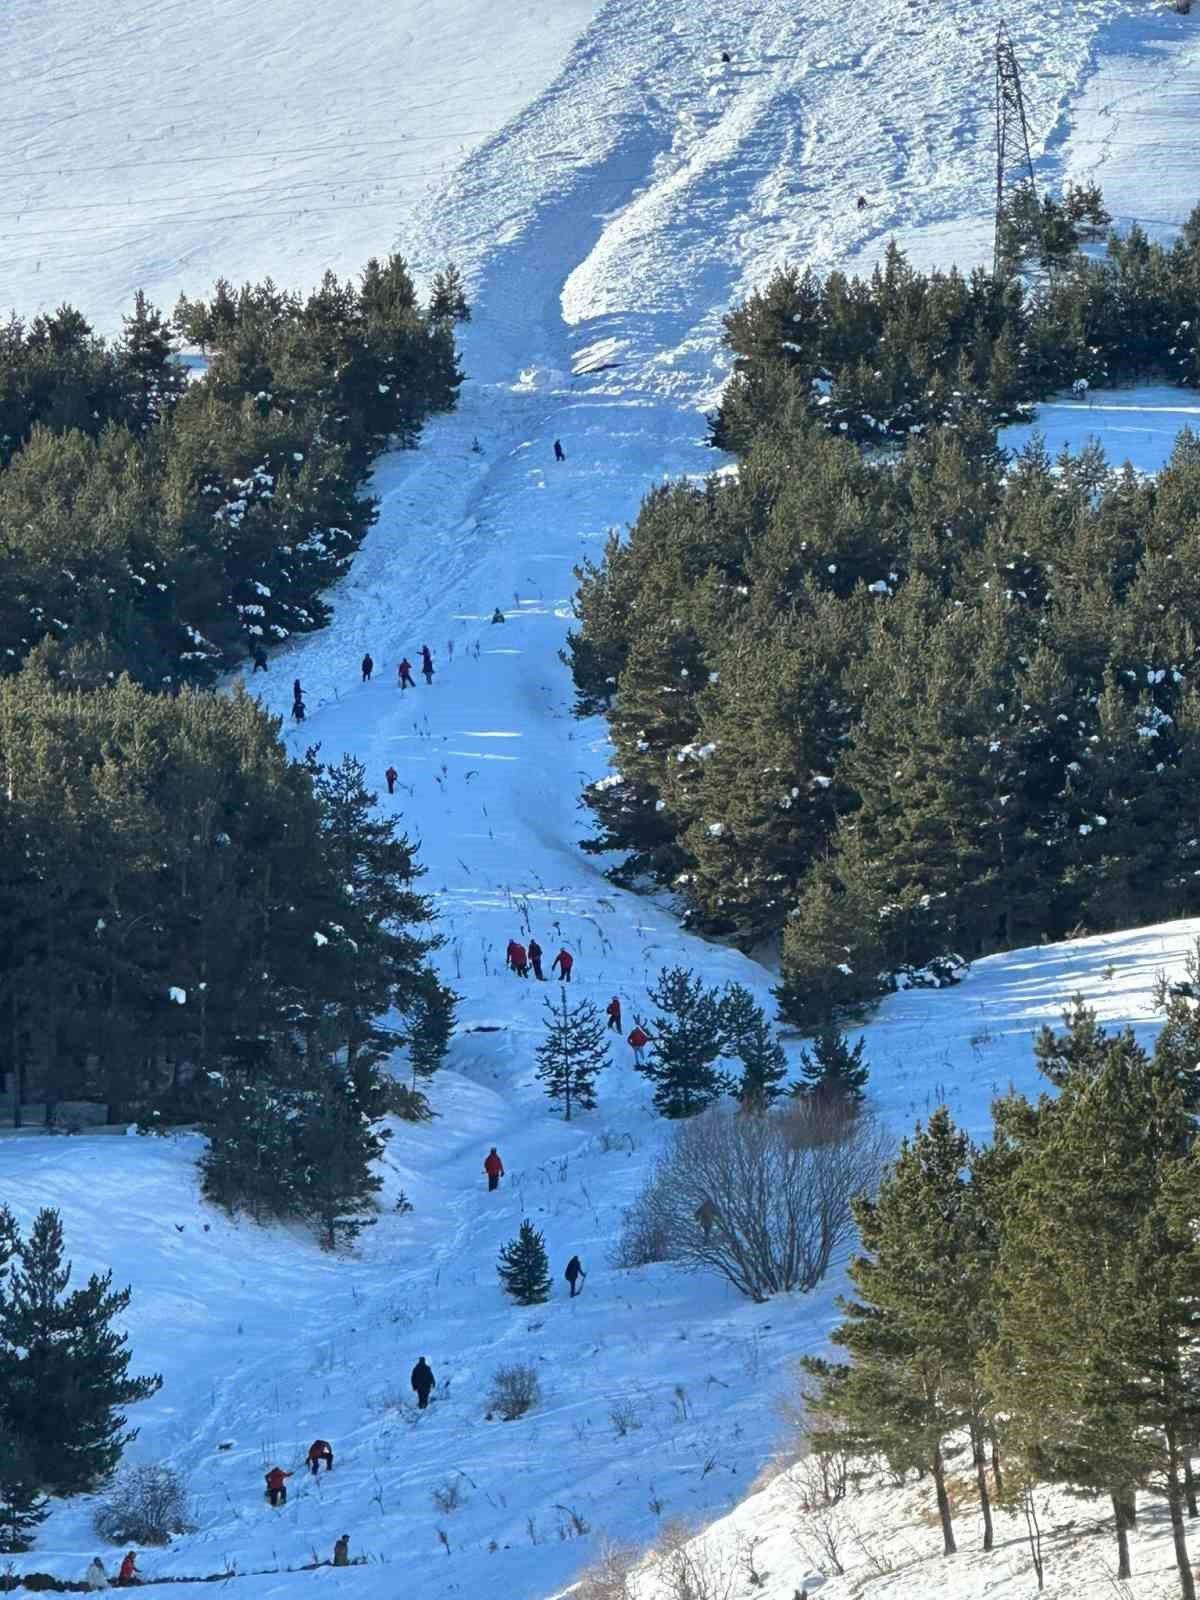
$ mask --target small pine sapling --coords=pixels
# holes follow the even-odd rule
[[[521,1222],[518,1236],[501,1248],[497,1270],[505,1290],[519,1305],[531,1305],[543,1302],[549,1298],[551,1287],[548,1259],[543,1235],[527,1218]]]
[[[742,1074],[735,1090],[744,1109],[765,1109],[783,1093],[787,1068],[786,1057],[762,1008],[756,1004],[750,991],[741,984],[729,984],[721,1001],[722,1024],[724,1036],[724,1056],[741,1062]]]
[[[609,1064],[609,1051],[599,1010],[590,1000],[583,999],[573,1005],[569,1005],[565,985],[557,1002],[546,999],[547,1035],[537,1051],[538,1076],[544,1084],[548,1098],[562,1102],[565,1120],[570,1120],[573,1108],[591,1110],[596,1104],[594,1086],[596,1074]]]
[[[802,1050],[800,1059],[803,1082],[796,1085],[794,1093],[811,1095],[827,1102],[845,1101],[856,1105],[863,1100],[863,1091],[868,1078],[868,1068],[863,1059],[865,1037],[861,1036],[852,1048],[840,1030],[828,1025],[814,1037],[812,1051]]]

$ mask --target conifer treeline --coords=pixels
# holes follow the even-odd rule
[[[235,292],[222,280],[210,302],[181,300],[170,324],[139,293],[119,339],[107,344],[69,306],[25,324],[14,315],[0,335],[0,671],[11,672],[36,648],[71,682],[86,688],[127,672],[143,685],[173,690],[186,683],[208,684],[253,647],[321,627],[329,614],[321,594],[341,574],[375,516],[375,503],[363,490],[372,459],[386,444],[414,445],[425,417],[453,407],[460,382],[452,326],[470,314],[456,272],[438,275],[429,306],[420,305],[403,260],[370,261],[357,284],[329,275],[308,297],[280,291],[270,281]],[[211,358],[207,376],[190,384],[173,356],[180,337],[203,345]]]
[[[615,748],[614,772],[585,794],[600,827],[590,848],[624,852],[619,878],[672,885],[690,924],[748,947],[782,941],[784,1014],[807,1027],[877,995],[893,980],[947,982],[960,959],[1043,938],[1191,913],[1200,905],[1200,702],[1195,685],[1200,617],[1200,442],[1185,434],[1157,480],[1109,472],[1097,450],[1053,463],[1036,447],[1008,467],[996,447],[986,391],[964,384],[954,421],[913,434],[896,460],[882,465],[812,418],[809,392],[765,359],[734,384],[733,407],[760,383],[774,388],[734,476],[662,487],[649,496],[627,540],[611,537],[601,563],[583,568],[570,655],[581,713],[606,712]],[[1145,254],[1144,298],[1125,296],[1125,326],[1144,327],[1163,281],[1200,330],[1200,218],[1171,253],[1114,244],[1115,265],[1070,267],[1046,293],[1066,296],[1072,283],[1123,281],[1128,261]],[[938,297],[893,255],[886,273],[846,294],[854,305]],[[914,355],[919,318],[889,322],[877,359]],[[1020,294],[976,278],[981,302]]]
[[[92,1099],[109,1103],[114,1115],[197,1119],[234,1137],[230,1096],[239,1096],[244,1139],[251,1098],[283,1085],[298,1091],[303,1073],[347,1081],[364,1113],[379,1113],[374,1064],[398,1042],[375,1021],[396,1012],[401,1033],[441,1040],[451,1001],[425,960],[435,942],[410,845],[392,822],[373,815],[359,763],[293,762],[278,739],[278,724],[241,691],[228,698],[191,690],[172,697],[148,693],[126,679],[89,693],[65,690],[34,666],[0,684],[0,1060],[18,1105],[30,1084],[50,1101]],[[262,1153],[276,1168],[288,1165],[282,1147],[263,1142]]]
[[[855,1291],[833,1336],[845,1360],[805,1359],[816,1450],[882,1456],[895,1470],[925,1475],[936,1494],[946,1554],[957,1548],[947,1477],[949,1455],[962,1447],[979,1495],[984,1549],[992,1548],[992,1502],[1019,1509],[1037,1483],[1056,1482],[1110,1498],[1118,1546],[1118,1578],[1130,1577],[1129,1529],[1135,1525],[1140,1493],[1166,1499],[1183,1599],[1194,1600],[1184,1515],[1196,1515],[1191,1459],[1200,1436],[1200,1238],[1200,1161],[1193,1118],[1200,1101],[1200,1019],[1193,999],[1163,996],[1166,1019],[1152,1054],[1140,1048],[1130,1029],[1108,1036],[1078,1002],[1060,1035],[1043,1028],[1034,1048],[1039,1068],[1053,1090],[1033,1103],[1015,1093],[995,1104],[993,1143],[975,1148],[941,1108],[903,1147],[875,1197],[855,1204],[861,1251],[848,1271]]]

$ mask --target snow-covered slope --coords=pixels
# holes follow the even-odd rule
[[[567,942],[581,991],[636,1012],[658,967],[679,960],[768,996],[771,975],[734,953],[682,936],[665,908],[617,893],[579,848],[578,786],[604,769],[603,728],[573,720],[562,648],[576,566],[664,475],[712,470],[701,414],[721,383],[720,321],[729,304],[785,258],[826,267],[868,257],[892,231],[941,260],[987,252],[989,44],[999,6],[938,0],[726,0],[718,25],[700,0],[546,0],[502,9],[476,0],[365,2],[348,14],[304,0],[159,0],[122,22],[100,7],[17,0],[5,57],[4,294],[26,311],[70,296],[107,328],[137,283],[164,302],[224,274],[305,281],[398,243],[423,272],[456,258],[473,286],[461,410],[430,427],[421,450],[380,463],[381,518],[336,597],[335,625],[273,660],[263,699],[283,715],[297,674],[308,692],[309,722],[288,740],[361,756],[378,787],[390,762],[401,774],[394,805],[419,841],[447,937],[443,970],[463,998],[460,1033],[433,1093],[440,1121],[393,1137],[383,1213],[355,1260],[328,1260],[303,1239],[232,1225],[197,1204],[189,1140],[0,1141],[0,1191],[27,1218],[40,1203],[61,1206],[78,1268],[111,1264],[136,1290],[130,1325],[140,1368],[162,1368],[165,1386],[140,1412],[135,1458],[173,1460],[193,1482],[200,1532],[145,1563],[155,1573],[276,1568],[326,1556],[340,1532],[373,1564],[339,1573],[242,1579],[246,1596],[284,1595],[317,1581],[368,1597],[503,1589],[515,1599],[551,1592],[590,1555],[598,1530],[641,1539],[665,1516],[728,1508],[767,1460],[777,1425],[770,1403],[795,1352],[821,1343],[836,1284],[809,1300],[751,1308],[714,1283],[655,1269],[624,1276],[606,1264],[621,1213],[663,1137],[620,1045],[597,1111],[568,1126],[549,1114],[531,1076],[542,993],[502,972],[506,939],[532,928],[549,954]],[[1180,926],[993,958],[952,995],[896,997],[869,1031],[878,1109],[897,1128],[944,1100],[975,1129],[995,1088],[1030,1083],[1029,1032],[1081,989],[1111,1018],[1148,1026],[1153,971],[1177,966],[1196,929]],[[1007,0],[1004,10],[1045,112],[1046,171],[1121,173],[1152,85],[1200,82],[1195,26],[1131,0]],[[500,1296],[494,1257],[525,1213],[546,1230],[556,1270],[578,1249],[590,1271],[582,1299],[521,1313]],[[493,1366],[516,1355],[539,1364],[544,1403],[521,1423],[486,1422],[484,1396]],[[86,1504],[57,1510],[24,1566],[76,1573],[92,1550]],[[260,1473],[275,1460],[292,1467],[316,1434],[333,1439],[339,1463],[329,1479],[296,1481],[285,1512],[263,1506]],[[421,1353],[439,1374],[438,1402],[420,1419],[407,1406],[407,1372]],[[1113,53],[1144,87],[1081,114]],[[398,692],[395,663],[428,642],[436,660],[434,686]],[[1156,165],[1189,148],[1190,129],[1156,117]],[[511,1174],[496,1196],[484,1193],[479,1162],[496,1142]],[[630,1400],[644,1425],[621,1435],[609,1412]],[[1155,209],[1179,218],[1193,197],[1163,188]],[[465,1504],[445,1514],[431,1496],[454,1477]],[[375,682],[359,682],[364,650],[377,662]],[[594,1531],[572,1539],[572,1510]]]

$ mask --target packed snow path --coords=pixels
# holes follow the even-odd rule
[[[6,290],[23,310],[71,296],[108,328],[138,283],[164,302],[225,275],[305,282],[398,243],[423,273],[457,259],[473,287],[461,409],[430,427],[421,450],[380,463],[381,518],[335,599],[335,625],[276,656],[252,687],[286,717],[295,675],[305,684],[310,720],[288,742],[355,754],[419,843],[448,942],[439,959],[462,1000],[461,1032],[433,1092],[439,1121],[395,1130],[382,1215],[354,1262],[322,1258],[306,1239],[229,1224],[196,1202],[190,1139],[0,1142],[0,1190],[26,1219],[39,1203],[62,1205],[76,1267],[109,1266],[136,1289],[130,1324],[139,1370],[164,1370],[166,1386],[140,1413],[135,1459],[172,1459],[192,1482],[201,1531],[143,1564],[156,1574],[290,1566],[327,1554],[342,1531],[372,1564],[340,1573],[243,1580],[247,1596],[289,1595],[311,1580],[369,1597],[470,1593],[499,1584],[515,1600],[552,1591],[590,1556],[597,1532],[648,1538],[665,1515],[699,1515],[732,1504],[769,1455],[788,1359],[823,1340],[836,1284],[809,1300],[751,1308],[716,1283],[656,1268],[625,1276],[608,1266],[610,1244],[663,1134],[620,1045],[597,1112],[567,1126],[549,1114],[531,1074],[544,990],[503,973],[504,943],[532,928],[550,959],[562,941],[576,954],[575,987],[603,1004],[616,991],[630,1021],[658,967],[676,960],[767,993],[770,976],[733,953],[684,937],[663,908],[616,892],[579,848],[578,788],[605,767],[603,728],[575,721],[561,661],[575,567],[664,475],[712,471],[702,415],[722,382],[721,316],[784,259],[827,267],[876,256],[892,230],[929,259],[971,261],[989,254],[989,45],[999,7],[893,0],[866,7],[730,0],[717,25],[699,0],[495,6],[456,0],[435,30],[417,0],[360,6],[351,20],[312,0],[143,6],[137,21],[163,90],[140,97],[124,90],[145,54],[95,6],[16,4],[1,127],[29,170],[6,176]],[[993,959],[954,995],[897,997],[869,1032],[877,1106],[898,1129],[943,1099],[975,1130],[995,1089],[1032,1083],[1028,1033],[1080,989],[1111,1019],[1149,1027],[1153,972],[1178,965],[1195,929],[1178,927]],[[1046,171],[1117,178],[1114,212],[1134,206],[1139,97],[1187,109],[1197,77],[1196,29],[1137,0],[1005,4],[1049,149]],[[557,1296],[548,1307],[518,1312],[500,1296],[494,1258],[525,1213],[547,1231]],[[394,116],[397,143],[445,132],[432,105],[441,101],[455,140],[483,139],[440,188],[406,185],[384,136]],[[57,1511],[20,1567],[79,1575],[95,1544],[85,1502]],[[537,1363],[545,1398],[518,1424],[484,1420],[484,1396],[495,1365],[513,1358]],[[335,1442],[334,1475],[294,1481],[287,1509],[271,1514],[260,1499],[263,1470],[296,1465],[314,1436]],[[420,1353],[439,1375],[436,1404],[418,1419],[406,1383]],[[1191,130],[1156,117],[1152,168],[1169,171]],[[434,651],[434,685],[398,690],[396,662]],[[399,239],[349,181],[361,168],[402,222]],[[1159,220],[1179,220],[1192,197],[1163,183],[1150,197]],[[590,1272],[582,1298],[567,1302],[560,1270],[575,1250]],[[281,130],[248,172],[249,115]],[[511,1175],[488,1197],[479,1164],[496,1143]],[[322,110],[335,102],[362,136],[361,158]],[[158,156],[185,163],[180,182],[149,178]],[[116,204],[113,175],[127,169],[136,214]],[[463,1504],[445,1512],[432,1497],[455,1482]],[[375,681],[362,685],[358,661],[370,650]],[[382,773],[392,763],[401,780],[389,801]],[[575,1511],[593,1532],[572,1538]]]

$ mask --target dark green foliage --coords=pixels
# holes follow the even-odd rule
[[[313,1224],[327,1249],[353,1240],[374,1218],[365,1214],[372,1210],[383,1181],[371,1167],[383,1152],[383,1142],[370,1125],[356,1084],[348,1077],[323,1065],[310,1074],[298,1106],[293,1135],[295,1152],[298,1209]]]
[[[636,1069],[654,1083],[654,1105],[666,1117],[689,1117],[703,1110],[724,1092],[729,1082],[717,1065],[725,1038],[720,995],[688,968],[663,968],[649,997],[658,1011],[646,1027],[651,1039],[643,1064]]]
[[[65,1261],[61,1220],[57,1212],[45,1208],[37,1215],[29,1238],[19,1241],[0,1303],[0,1344],[7,1381],[0,1399],[0,1425],[17,1438],[25,1463],[19,1481],[61,1493],[75,1493],[92,1487],[111,1473],[135,1431],[127,1431],[123,1407],[153,1394],[161,1385],[160,1377],[130,1378],[126,1336],[111,1326],[129,1304],[130,1290],[113,1291],[111,1273],[91,1276],[83,1288],[68,1290],[72,1267]]]
[[[750,991],[740,984],[729,984],[721,998],[720,1014],[724,1056],[741,1062],[742,1072],[735,1092],[744,1109],[764,1110],[783,1093],[787,1069],[786,1056],[762,1008],[756,1004]]]
[[[257,1149],[266,1165],[239,1200],[214,1168],[211,1191],[224,1202],[270,1213],[278,1125],[300,1076],[344,1063],[366,1116],[383,1114],[374,1072],[395,1041],[375,1021],[393,1010],[406,1017],[435,997],[443,1021],[425,1043],[424,1069],[431,1070],[445,1032],[444,995],[429,967],[431,907],[415,889],[420,870],[394,820],[375,817],[357,763],[292,762],[278,740],[276,723],[244,694],[153,696],[124,680],[87,694],[66,694],[33,669],[0,682],[0,753],[10,797],[0,812],[0,985],[6,1025],[0,1031],[0,1071],[13,1074],[19,1099],[93,1098],[109,1102],[114,1116],[200,1121],[238,1146],[237,1168],[252,1171]]]
[[[18,1553],[31,1548],[37,1528],[48,1513],[48,1502],[40,1491],[32,1454],[21,1437],[5,1425],[0,1406],[0,1554]]]
[[[852,1048],[844,1034],[828,1025],[814,1037],[811,1052],[805,1048],[800,1053],[801,1071],[804,1083],[796,1086],[796,1092],[810,1094],[822,1100],[860,1102],[870,1072],[863,1058],[866,1037],[861,1035]]]
[[[26,327],[15,319],[0,331],[0,577],[0,671],[13,671],[41,643],[49,670],[86,689],[126,671],[146,686],[209,683],[254,648],[322,627],[329,615],[321,594],[342,575],[376,513],[365,486],[374,457],[388,445],[414,446],[427,415],[454,407],[460,380],[452,327],[468,314],[460,280],[452,271],[439,277],[438,310],[420,308],[403,260],[369,261],[359,286],[329,276],[307,299],[265,283],[235,291],[219,282],[211,302],[180,300],[172,327],[139,291],[119,339],[107,346],[70,307]],[[176,357],[176,335],[203,345],[211,355],[208,372],[189,385]]]
[[[570,1120],[573,1108],[588,1110],[595,1107],[595,1078],[610,1062],[605,1026],[598,1009],[590,1000],[582,999],[571,1005],[565,984],[556,1003],[547,997],[544,1003],[547,1013],[546,1036],[536,1051],[538,1064],[537,1075],[544,1085],[549,1098],[562,1104],[565,1119]]]
[[[529,1219],[522,1219],[517,1237],[501,1248],[497,1270],[505,1291],[520,1305],[532,1305],[545,1301],[549,1296],[552,1287],[543,1234],[534,1228]]]

